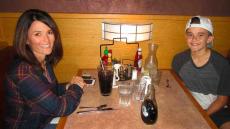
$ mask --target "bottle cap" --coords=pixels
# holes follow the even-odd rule
[[[140,48],[138,48],[138,51],[142,51],[142,49]]]
[[[104,52],[104,55],[108,55],[108,49],[106,45]]]

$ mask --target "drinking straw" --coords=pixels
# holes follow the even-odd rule
[[[100,63],[103,70],[104,72],[104,66],[102,62],[102,59],[100,57]]]

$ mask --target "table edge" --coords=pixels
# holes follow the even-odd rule
[[[211,128],[214,129],[218,129],[214,122],[213,122],[209,116],[205,111],[206,110],[203,110],[199,103],[198,103],[186,87],[182,80],[181,80],[175,72],[171,69],[169,69],[171,73],[175,79],[178,83],[179,85],[183,90],[188,97],[191,101],[193,104],[197,109],[206,121]]]
[[[64,129],[67,119],[68,116],[63,116],[65,117],[60,117],[60,119],[57,125],[56,129]],[[81,76],[83,69],[79,69],[77,73],[78,76]]]

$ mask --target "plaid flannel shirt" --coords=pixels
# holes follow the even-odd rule
[[[7,111],[5,116],[5,129],[42,129],[50,122],[52,118],[59,116],[65,116],[70,114],[76,109],[79,104],[83,91],[78,85],[71,85],[66,91],[64,86],[58,85],[58,84],[51,65],[47,64],[47,69],[50,76],[52,82],[48,81],[41,70],[37,70],[27,63],[18,59],[17,59],[12,66],[7,74],[7,78],[5,82],[6,96],[6,107]]]

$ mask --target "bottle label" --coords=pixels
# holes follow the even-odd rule
[[[146,95],[151,92],[151,87],[150,86],[151,82],[151,78],[148,76],[142,76],[140,81],[140,85],[142,85],[143,86],[145,90],[143,90],[144,93],[142,94]]]
[[[138,55],[141,55],[143,53],[140,51],[138,51]]]
[[[138,69],[141,69],[142,65],[142,59],[139,59],[138,62]]]

